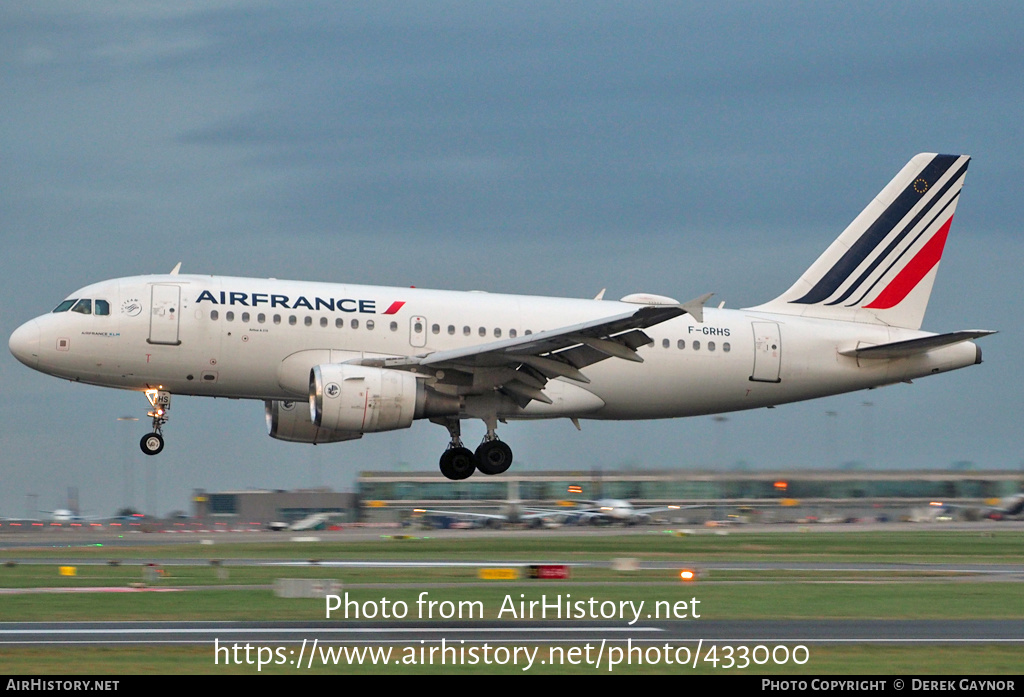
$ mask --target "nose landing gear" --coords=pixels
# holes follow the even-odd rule
[[[171,394],[167,391],[156,389],[147,389],[145,394],[152,407],[147,415],[151,417],[153,432],[146,435],[140,440],[140,447],[143,453],[150,456],[156,455],[164,449],[164,440],[162,434],[162,428],[169,418]]]

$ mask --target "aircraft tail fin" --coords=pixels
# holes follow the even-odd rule
[[[916,155],[855,219],[789,290],[773,300],[752,309],[787,314],[879,324],[916,329],[921,326],[945,242],[971,157],[925,153]]]

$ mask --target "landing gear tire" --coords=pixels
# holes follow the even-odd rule
[[[473,452],[466,448],[462,447],[454,447],[447,450],[443,453],[440,459],[440,470],[445,477],[451,480],[462,480],[471,476],[477,467],[477,462]]]
[[[155,433],[151,433],[144,436],[140,442],[140,448],[144,454],[152,456],[159,454],[164,447],[164,440],[161,434]]]
[[[476,450],[477,468],[486,475],[494,475],[503,473],[508,470],[512,463],[513,457],[511,448],[502,441],[498,440],[484,441]]]

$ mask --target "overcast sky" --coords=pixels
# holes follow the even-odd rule
[[[1019,3],[317,2],[66,2],[0,3],[0,327],[4,336],[88,283],[115,277],[168,271],[181,260],[185,272],[588,297],[607,287],[609,299],[644,290],[686,300],[711,291],[730,308],[757,304],[784,291],[913,154],[924,151],[974,156],[923,327],[935,331],[981,328],[1001,331],[981,341],[985,364],[905,385],[727,417],[629,423],[514,423],[500,429],[521,469],[714,468],[834,468],[851,461],[886,468],[1024,468],[1021,344],[1024,93],[1024,6]],[[146,459],[136,445],[148,426],[141,394],[71,384],[27,369],[5,351],[0,359],[0,515],[22,515],[35,493],[39,509],[64,507],[68,487],[78,487],[82,511],[108,514],[127,501],[156,513],[188,508],[189,491],[324,485],[347,490],[359,470],[401,467],[434,471],[448,434],[433,423],[317,448],[269,440],[260,403],[176,397],[162,455]],[[469,423],[463,433],[474,444],[483,433],[482,423]]]

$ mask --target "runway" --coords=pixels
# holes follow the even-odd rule
[[[0,531],[0,549],[15,549],[21,547],[68,547],[102,545],[112,547],[209,543],[213,544],[254,543],[360,542],[398,538],[459,539],[500,539],[514,537],[542,539],[551,536],[578,536],[591,537],[633,535],[644,536],[663,534],[702,535],[757,534],[833,534],[875,532],[1024,532],[1024,520],[949,522],[931,524],[902,522],[834,524],[754,524],[723,528],[710,528],[697,525],[645,526],[565,526],[553,529],[526,529],[522,528],[442,530],[370,526],[352,526],[337,530],[299,532],[273,532],[254,527],[246,530],[216,529],[181,530],[172,528],[149,531],[121,531],[105,528],[28,529],[16,532]]]

